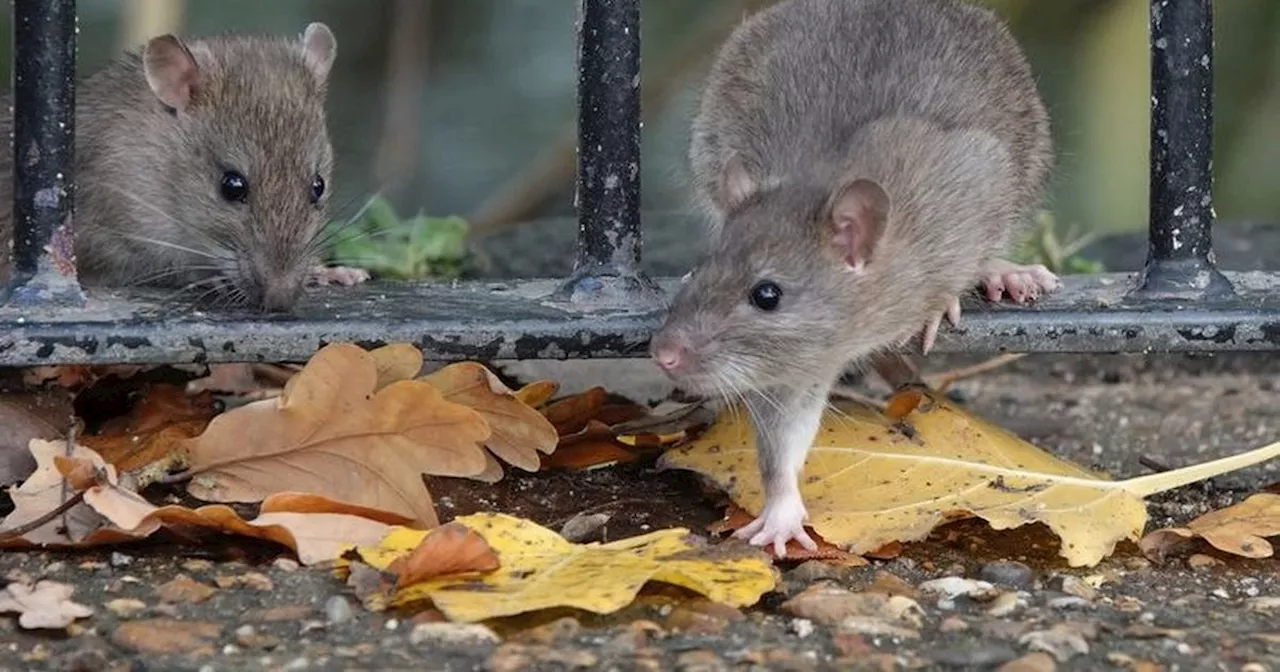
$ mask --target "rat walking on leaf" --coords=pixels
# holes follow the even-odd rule
[[[709,219],[709,252],[675,296],[666,322],[651,344],[653,358],[683,389],[744,400],[753,420],[765,497],[763,512],[737,534],[782,555],[790,538],[816,549],[803,527],[807,514],[797,483],[833,384],[847,365],[904,345],[918,335],[927,353],[944,315],[959,320],[959,296],[982,284],[989,299],[1030,300],[1057,287],[1059,279],[1041,266],[1018,266],[1002,259],[1014,235],[1039,204],[1053,160],[1048,119],[1026,59],[1004,24],[988,10],[955,0],[784,0],[746,19],[717,54],[694,126],[690,155],[697,198]]]
[[[170,34],[154,38],[142,49],[127,53],[78,85],[76,113],[77,200],[74,247],[81,279],[89,286],[160,285],[187,289],[198,298],[210,297],[272,311],[291,310],[307,282],[353,284],[369,277],[358,269],[317,267],[334,160],[324,110],[328,77],[336,56],[336,38],[326,25],[312,22],[298,38],[239,35],[184,41]],[[0,203],[12,201],[12,151],[0,152]],[[0,239],[7,245],[12,239],[12,211],[0,207]],[[12,118],[0,117],[0,132],[11,134]]]

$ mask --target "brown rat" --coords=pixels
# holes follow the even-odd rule
[[[170,34],[154,38],[143,48],[125,54],[79,84],[77,95],[75,251],[81,280],[87,285],[125,286],[145,284],[183,288],[195,296],[275,311],[293,308],[307,280],[354,282],[368,277],[349,269],[316,269],[334,160],[324,112],[327,80],[336,55],[336,40],[327,25],[312,22],[300,38],[234,35],[184,41]],[[0,180],[0,203],[12,202],[11,177]],[[0,232],[12,231],[12,212],[0,207]],[[0,174],[12,175],[10,151],[0,159]],[[0,123],[6,133],[12,131],[10,118]]]
[[[748,18],[729,38],[714,62],[694,126],[690,155],[697,199],[709,218],[709,250],[674,298],[665,324],[653,340],[652,357],[682,388],[745,401],[755,428],[766,503],[758,518],[738,533],[756,545],[772,544],[780,556],[789,538],[816,549],[802,525],[807,515],[797,481],[833,384],[846,366],[895,349],[920,334],[927,353],[943,315],[959,320],[959,295],[983,283],[989,299],[1027,300],[1057,287],[1058,279],[1042,267],[1017,266],[1001,259],[1014,234],[1041,200],[1053,159],[1048,120],[1026,59],[1004,25],[987,9],[952,0],[784,0]]]

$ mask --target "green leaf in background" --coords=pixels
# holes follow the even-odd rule
[[[330,226],[339,229],[334,235],[337,241],[330,252],[331,261],[365,268],[377,277],[398,280],[455,279],[466,270],[469,259],[466,241],[469,222],[458,216],[433,217],[420,213],[410,219],[402,219],[388,201],[379,195],[374,195],[351,222],[331,222]]]

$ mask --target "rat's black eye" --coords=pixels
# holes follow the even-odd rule
[[[750,295],[750,301],[757,308],[768,313],[778,308],[782,294],[782,290],[776,283],[767,280],[757,283],[752,289]]]
[[[310,195],[311,203],[318,203],[324,194],[325,193],[326,185],[324,178],[317,173],[313,178]]]
[[[231,202],[246,202],[249,188],[248,180],[240,173],[233,170],[229,170],[224,173],[221,179],[220,188],[221,194],[224,199]]]

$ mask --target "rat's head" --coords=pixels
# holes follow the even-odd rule
[[[154,142],[161,143],[163,192],[156,194],[166,217],[182,229],[174,250],[185,251],[194,277],[223,299],[272,311],[289,310],[297,302],[315,258],[331,189],[333,158],[324,111],[327,79],[336,55],[336,39],[325,24],[311,23],[300,38],[224,37],[185,43],[170,34],[150,40],[142,56],[147,83],[166,116]]]
[[[735,158],[726,165],[718,199],[726,220],[710,244],[710,249],[675,296],[665,323],[653,340],[650,355],[681,386],[695,393],[740,393],[759,388],[808,384],[844,364],[843,358],[860,347],[859,296],[879,265],[872,260],[889,214],[890,200],[880,185],[866,179],[852,179],[834,192],[816,187],[794,184],[759,187]]]

